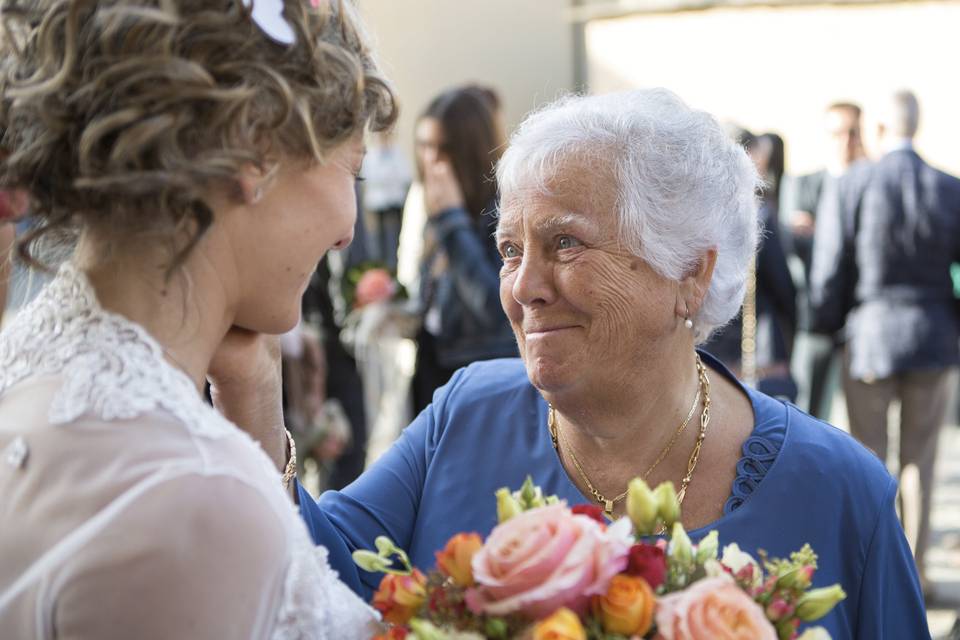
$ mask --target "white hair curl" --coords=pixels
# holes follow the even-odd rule
[[[620,236],[627,249],[644,260],[662,276],[678,281],[690,273],[711,247],[717,250],[717,261],[708,292],[693,320],[698,344],[737,315],[743,300],[749,264],[758,244],[757,191],[761,183],[755,167],[744,150],[726,136],[720,124],[708,113],[691,109],[673,93],[662,88],[591,96],[566,96],[528,116],[511,137],[509,145],[496,169],[501,198],[505,201],[531,187],[549,195],[546,185],[570,167],[596,167],[596,176],[611,175],[617,184],[596,184],[596,191],[615,190]]]

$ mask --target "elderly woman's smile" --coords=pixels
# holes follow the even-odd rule
[[[497,242],[504,260],[501,276],[501,301],[516,334],[520,352],[534,385],[543,390],[558,389],[576,381],[590,387],[603,386],[615,381],[616,370],[634,366],[638,359],[648,356],[659,340],[677,331],[675,304],[678,286],[673,281],[660,277],[641,259],[628,252],[618,238],[617,216],[611,202],[604,202],[604,189],[593,188],[557,195],[525,189],[502,205]],[[583,173],[577,168],[562,168],[560,173],[571,177]]]

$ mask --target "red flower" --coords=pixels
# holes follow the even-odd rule
[[[405,640],[409,634],[409,630],[405,627],[393,626],[385,633],[374,636],[372,640]]]
[[[581,504],[582,505],[577,505],[571,508],[571,512],[574,514],[584,515],[593,519],[606,527],[606,521],[603,515],[603,510],[599,505]]]
[[[665,554],[662,548],[654,545],[639,543],[631,547],[629,554],[629,562],[625,573],[641,577],[654,589],[658,588],[665,581],[667,568]]]

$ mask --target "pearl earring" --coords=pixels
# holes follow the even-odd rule
[[[689,330],[693,330],[694,324],[693,322],[689,317],[685,319],[684,323],[685,327]]]
[[[253,203],[257,203],[262,199],[263,193],[263,192],[261,187],[257,187],[254,192],[253,199]]]

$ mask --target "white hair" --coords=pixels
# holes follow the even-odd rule
[[[889,131],[894,136],[905,138],[913,138],[918,128],[919,120],[919,104],[915,94],[908,90],[903,89],[886,96],[880,105],[879,114],[879,120]]]
[[[662,88],[592,96],[567,96],[528,116],[515,132],[496,170],[502,201],[530,187],[548,195],[547,183],[572,166],[598,168],[596,176],[611,175],[616,184],[596,184],[595,191],[615,190],[620,237],[626,248],[664,277],[679,281],[691,273],[711,247],[717,250],[717,260],[709,289],[694,320],[696,342],[704,342],[713,331],[735,317],[743,303],[748,267],[758,242],[757,189],[761,184],[757,171],[745,151],[726,136],[720,124],[709,114],[691,109],[673,93]]]

